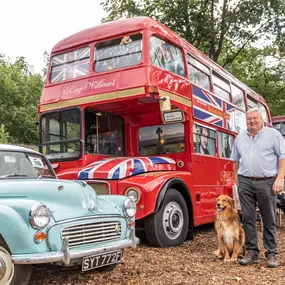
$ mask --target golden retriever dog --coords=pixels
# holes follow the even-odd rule
[[[217,257],[223,258],[225,263],[230,262],[236,262],[239,256],[239,255],[243,255],[244,251],[245,239],[245,234],[240,222],[239,216],[234,207],[234,200],[230,197],[226,195],[220,195],[217,200],[216,203],[215,228],[217,235],[219,247],[214,253]]]

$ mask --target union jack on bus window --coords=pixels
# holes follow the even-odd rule
[[[90,51],[89,47],[85,47],[77,50],[62,54],[54,56],[51,60],[51,82],[53,83],[62,81],[83,76],[87,74],[89,70],[90,56]]]

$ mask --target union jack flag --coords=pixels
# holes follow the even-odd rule
[[[170,158],[164,157],[139,157],[135,158],[113,158],[100,160],[92,163],[78,173],[78,179],[84,180],[91,179],[111,179],[113,180],[122,179],[126,177],[148,172],[152,171],[175,170],[176,168],[176,164],[174,160]]]
[[[89,47],[85,47],[87,48],[82,48],[74,51],[54,56],[51,60],[51,82],[59,82],[68,79],[75,78],[86,75],[88,73],[90,60],[90,51]]]
[[[194,98],[198,99],[198,100],[203,102],[207,104],[207,105],[211,105],[211,106],[220,110],[223,110],[223,104],[222,100],[208,93],[193,85],[192,87],[193,89],[193,94]]]
[[[227,126],[227,122],[226,118],[229,116],[224,112],[225,104],[222,100],[202,90],[193,85],[193,109],[194,117],[196,118],[215,125],[226,128]]]

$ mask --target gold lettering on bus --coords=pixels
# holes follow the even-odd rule
[[[115,80],[109,81],[110,82],[105,82],[105,79],[102,80],[89,82],[88,82],[86,86],[86,89],[87,91],[96,89],[108,87],[116,85],[115,84]]]
[[[216,115],[229,120],[230,116],[226,113],[224,112],[214,108],[208,105],[208,111]]]
[[[221,181],[232,181],[234,180],[233,171],[231,171],[221,170],[220,175]]]
[[[89,82],[86,83],[84,87],[79,87],[75,85],[69,85],[64,87],[63,90],[63,94],[64,96],[69,95],[77,95],[77,96],[86,91],[89,91],[97,89],[109,87],[114,86],[116,82],[115,80],[109,81],[105,81],[105,79],[101,79],[103,80],[97,80]]]
[[[63,95],[69,95],[73,94],[78,95],[82,92],[83,88],[84,87],[77,87],[74,85],[72,86],[65,86],[63,90]]]

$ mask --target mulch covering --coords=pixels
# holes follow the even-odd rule
[[[103,285],[128,284],[168,285],[177,284],[195,284],[199,285],[210,284],[285,284],[285,224],[283,221],[283,227],[279,228],[277,234],[279,244],[278,248],[279,252],[280,267],[276,269],[270,269],[266,267],[266,261],[263,254],[263,250],[261,252],[261,264],[253,265],[243,267],[238,264],[224,264],[222,260],[217,259],[212,253],[217,247],[216,235],[213,229],[213,225],[199,228],[193,241],[189,240],[179,247],[173,248],[154,248],[148,246],[143,237],[141,243],[136,250],[129,249],[125,250],[123,262],[113,272],[103,273],[99,273],[93,270],[83,273],[79,267],[64,268],[59,266],[45,265],[35,266],[30,285],[61,284],[70,285],[97,284]],[[262,237],[259,231],[259,239],[262,243]],[[263,248],[261,243],[259,249]]]

